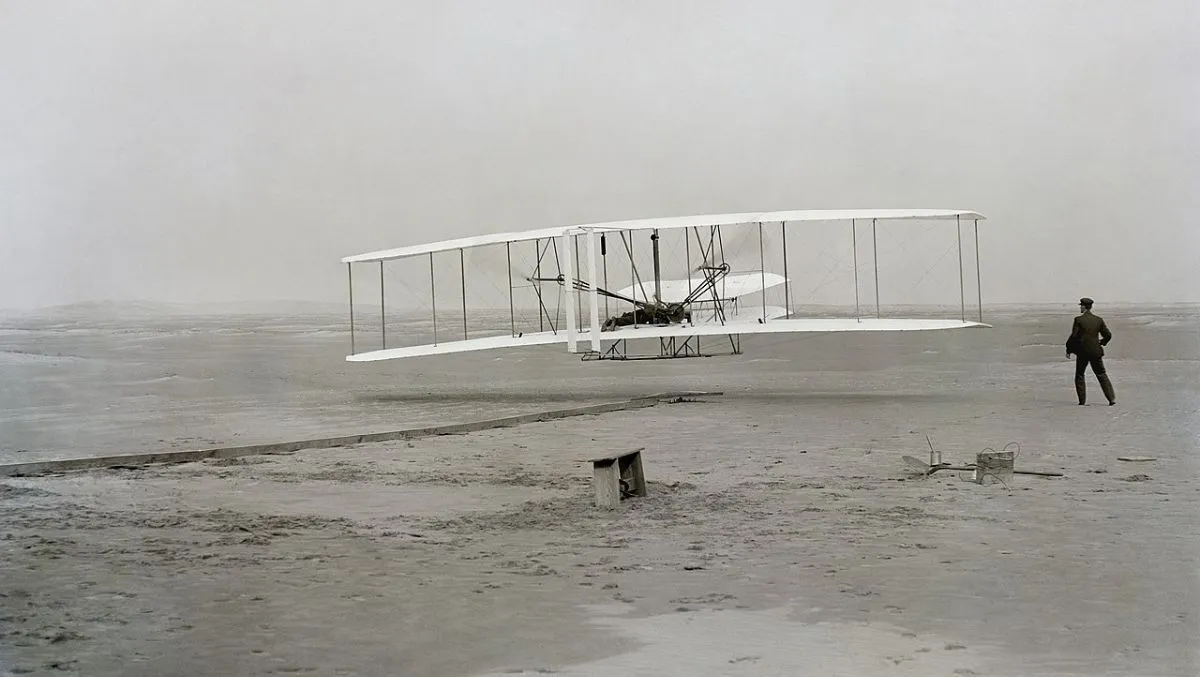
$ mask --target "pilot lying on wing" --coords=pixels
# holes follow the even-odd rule
[[[693,315],[681,304],[673,303],[671,304],[659,304],[642,308],[636,308],[619,316],[612,317],[605,321],[601,331],[612,331],[618,327],[639,324],[662,326],[681,323],[685,321],[691,324]]]

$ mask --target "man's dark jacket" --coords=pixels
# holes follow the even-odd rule
[[[1071,334],[1066,343],[1067,352],[1087,358],[1103,357],[1105,353],[1103,347],[1111,340],[1112,335],[1102,318],[1089,312],[1085,312],[1074,318]]]

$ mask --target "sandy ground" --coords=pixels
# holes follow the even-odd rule
[[[1194,326],[1128,325],[1119,334],[1142,359],[1111,359],[1120,405],[1077,407],[1069,385],[1069,362],[1024,358],[1019,350],[979,358],[969,370],[953,359],[839,372],[827,365],[794,379],[795,359],[774,354],[772,388],[737,389],[703,401],[407,442],[180,465],[4,480],[0,493],[0,674],[159,675],[765,675],[1200,675],[1200,427]],[[926,433],[950,462],[972,462],[978,450],[1019,443],[1018,468],[1065,472],[1059,479],[1018,475],[1010,485],[976,485],[953,471],[915,480],[900,456],[927,458]],[[651,493],[609,512],[592,506],[588,457],[599,451],[642,448]],[[1119,462],[1127,453],[1154,456],[1152,463]],[[960,354],[950,338],[941,356]],[[1033,325],[1008,331],[1036,335]]]
[[[481,353],[458,360],[435,360],[374,368],[344,362],[350,343],[345,317],[333,315],[218,315],[121,318],[95,313],[82,315],[56,313],[0,319],[0,463],[39,461],[73,457],[256,444],[462,422],[593,403],[646,392],[640,389],[595,393],[586,389],[560,390],[547,387],[540,364],[531,370],[523,355]],[[479,377],[490,371],[494,379]]]

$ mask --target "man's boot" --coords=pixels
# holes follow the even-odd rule
[[[1077,379],[1075,383],[1075,387],[1078,399],[1078,405],[1086,405],[1086,383],[1081,379]]]
[[[1115,394],[1114,389],[1106,373],[1104,374],[1098,375],[1098,379],[1101,386],[1102,390],[1110,405],[1110,406],[1115,404]]]

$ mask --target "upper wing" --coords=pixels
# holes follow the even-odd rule
[[[450,250],[579,234],[587,229],[602,232],[629,230],[667,229],[773,222],[816,221],[882,220],[922,219],[937,220],[951,219],[984,220],[983,215],[973,211],[938,209],[861,209],[857,210],[802,210],[724,214],[656,218],[554,227],[514,232],[495,233],[375,251],[343,258],[341,263],[353,263],[382,261]]]

